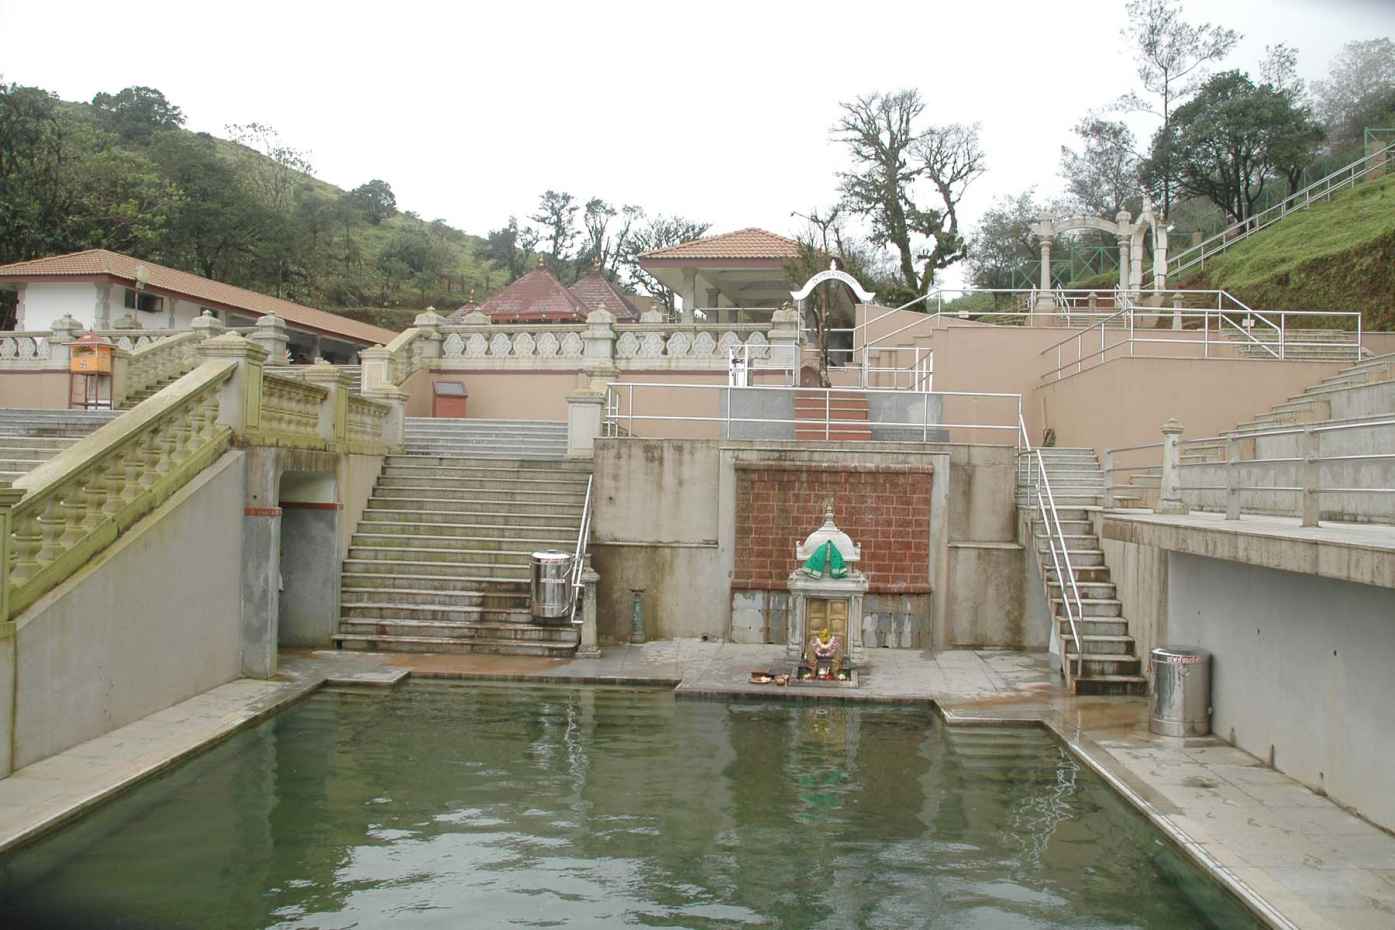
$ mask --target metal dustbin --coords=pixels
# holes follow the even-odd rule
[[[534,621],[552,621],[569,618],[571,604],[571,571],[573,556],[565,551],[551,549],[532,552],[531,557],[531,580],[530,595],[531,613]]]
[[[1152,649],[1151,658],[1154,692],[1150,729],[1155,734],[1174,737],[1205,736],[1211,732],[1210,674],[1211,654],[1204,649],[1184,646],[1165,646]]]

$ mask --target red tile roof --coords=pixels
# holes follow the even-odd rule
[[[460,322],[467,313],[477,309],[497,322],[572,322],[584,319],[587,311],[582,302],[558,281],[549,270],[540,267],[524,275],[476,307],[463,306],[450,315],[450,322]]]
[[[385,344],[397,336],[395,332],[334,314],[108,250],[95,249],[0,266],[0,281],[32,281],[46,277],[107,276],[134,282],[137,268],[144,265],[149,287],[200,302],[257,315],[275,314],[290,324],[367,344]]]
[[[600,270],[594,268],[579,279],[569,290],[580,302],[588,313],[597,309],[602,305],[619,321],[624,322],[638,319],[639,313],[629,301]]]
[[[712,236],[649,252],[641,256],[642,260],[678,260],[763,259],[785,261],[799,257],[799,247],[797,241],[757,228],[747,228],[738,231]]]

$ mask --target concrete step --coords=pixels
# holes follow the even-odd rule
[[[388,603],[398,606],[411,606],[415,605],[453,609],[483,608],[486,598],[512,597],[516,599],[519,607],[527,607],[527,593],[511,595],[488,595],[480,589],[440,590],[405,588],[385,588],[363,587],[359,588],[343,588],[341,594],[341,606],[359,605],[377,603]]]
[[[536,528],[539,532],[546,530],[577,530],[566,522],[568,515],[557,513],[555,509],[537,513],[525,513],[500,509],[477,511],[443,511],[379,508],[370,507],[364,511],[362,520],[379,526],[470,527]]]
[[[441,560],[355,558],[351,556],[343,562],[344,576],[355,575],[362,576],[408,578],[432,578],[450,580],[458,583],[458,587],[475,587],[476,582],[510,582],[526,586],[530,580],[528,563],[518,564],[472,563]]]
[[[509,491],[516,493],[546,495],[550,498],[565,496],[585,498],[586,482],[530,480],[501,477],[490,479],[480,479],[449,477],[437,477],[415,474],[411,475],[385,475],[379,478],[376,489],[393,488],[445,489],[463,493],[472,491],[491,492]]]
[[[538,470],[511,469],[478,467],[470,468],[457,468],[435,465],[406,465],[389,462],[383,468],[381,476],[392,478],[423,478],[452,480],[463,486],[486,486],[502,482],[520,486],[547,488],[576,488],[584,491],[587,481],[586,474],[563,473],[551,474]]]
[[[341,634],[334,634],[333,640],[342,648],[351,650],[459,654],[529,655],[543,657],[568,658],[575,654],[579,638],[572,642],[528,642],[515,639],[477,638],[463,639],[439,636],[399,636],[384,634]]]
[[[1103,655],[1136,657],[1135,640],[1131,636],[1123,634],[1091,634],[1082,631],[1080,638],[1086,655]],[[1068,653],[1075,654],[1077,650],[1074,638],[1067,633],[1062,633],[1062,640]]]
[[[553,517],[562,512],[555,502],[527,497],[521,500],[474,499],[469,498],[404,493],[400,495],[378,496],[371,497],[365,513],[394,511],[417,514],[425,521],[430,513],[441,513],[456,521],[463,514],[482,513],[516,513],[520,515],[545,515]]]
[[[564,533],[547,536],[537,534],[517,535],[511,534],[459,536],[355,532],[351,538],[351,548],[371,549],[382,548],[430,551],[451,551],[456,552],[489,551],[498,553],[516,551],[525,554],[542,549],[575,549],[576,532],[569,539]]]
[[[527,620],[504,620],[456,623],[423,619],[418,620],[381,618],[377,619],[360,618],[346,621],[341,631],[346,634],[438,637],[460,640],[478,639],[507,640],[528,643],[556,643],[575,647],[578,637],[572,624],[545,625],[532,623]]]
[[[520,572],[526,580],[529,571],[531,550],[526,549],[450,548],[430,548],[399,546],[366,546],[354,544],[350,546],[346,563],[373,562],[381,564],[401,564],[466,567],[472,572],[480,571],[491,576],[500,573]]]
[[[1059,521],[1061,531],[1068,535],[1091,535],[1092,523],[1087,520],[1063,520]],[[1043,534],[1044,525],[1039,517],[1032,520],[1032,532],[1037,535]]]
[[[1147,690],[1147,680],[1142,674],[1094,674],[1087,669],[1085,674],[1076,680],[1077,693],[1095,695],[1144,695]]]
[[[491,488],[455,488],[446,483],[442,485],[420,484],[411,479],[382,479],[374,491],[374,499],[419,499],[482,502],[511,502],[549,504],[554,507],[564,507],[573,506],[579,511],[584,501],[584,491],[550,491],[520,490],[507,487]]]
[[[421,591],[425,590],[457,593],[482,594],[487,605],[496,598],[528,598],[528,583],[526,579],[489,577],[458,572],[443,573],[423,573],[403,566],[369,561],[347,567],[341,577],[341,590],[406,591]]]
[[[574,541],[580,529],[580,525],[572,526],[550,524],[539,526],[521,526],[512,522],[491,524],[473,523],[463,524],[377,521],[366,519],[360,521],[355,535],[368,539],[403,539],[408,540],[427,539],[448,540],[453,544],[458,541],[493,539],[507,539],[537,541]]]
[[[1119,600],[1110,598],[1089,598],[1084,596],[1086,592],[1082,591],[1080,605],[1085,617],[1095,617],[1106,618],[1122,616],[1122,605]],[[1065,613],[1063,603],[1059,597],[1052,597],[1052,606],[1054,613],[1059,616]]]
[[[0,451],[15,449],[49,450],[53,455],[69,447],[78,441],[79,437],[41,436],[34,436],[22,434],[8,434],[0,433]]]
[[[342,603],[340,614],[340,627],[342,632],[354,632],[343,627],[349,623],[408,622],[425,622],[456,625],[489,622],[525,622],[529,619],[527,605],[518,608],[500,607],[453,607],[447,604],[397,604],[389,602],[364,602]]]
[[[1128,622],[1126,618],[1120,617],[1087,617],[1076,619],[1076,626],[1082,637],[1095,636],[1128,636]],[[1070,624],[1067,618],[1058,614],[1056,618],[1058,635],[1064,638],[1071,636]]]
[[[579,460],[568,460],[551,463],[530,459],[493,458],[486,460],[472,455],[406,454],[386,456],[385,465],[438,466],[442,467],[492,471],[503,469],[550,476],[567,475],[589,476],[591,469],[591,462]]]
[[[1075,587],[1082,599],[1103,600],[1113,600],[1117,593],[1117,585],[1111,582],[1096,581],[1088,582],[1077,580]],[[1059,599],[1059,590],[1060,586],[1057,581],[1051,580],[1046,583],[1054,601]]]

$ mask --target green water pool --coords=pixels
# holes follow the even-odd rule
[[[1032,729],[949,729],[926,708],[815,703],[686,701],[652,690],[480,685],[413,685],[390,694],[320,693],[0,862],[0,911],[8,928],[379,928],[541,927],[834,928],[1255,928],[1257,924],[1047,733]]]

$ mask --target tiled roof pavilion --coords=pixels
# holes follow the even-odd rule
[[[786,264],[799,257],[799,245],[795,240],[761,229],[752,227],[707,237],[652,251],[641,256],[639,265],[682,298],[686,309],[715,307],[774,308],[789,300],[789,285],[785,271]]]
[[[149,292],[167,293],[216,308],[243,312],[255,316],[274,314],[295,327],[368,345],[389,343],[397,334],[392,331],[327,312],[108,250],[94,249],[0,266],[0,284],[66,280],[77,281],[106,279],[134,285],[138,267],[144,266]]]
[[[647,253],[641,257],[641,263],[647,266],[650,262],[731,261],[754,261],[783,264],[799,256],[798,243],[794,240],[757,228],[751,227],[728,233],[706,237]]]
[[[494,322],[574,322],[584,320],[587,314],[602,305],[620,321],[635,319],[637,315],[622,293],[595,268],[570,288],[565,287],[547,268],[540,265],[477,306],[464,305],[450,315],[451,322],[461,322],[467,313],[475,311],[485,314]]]

